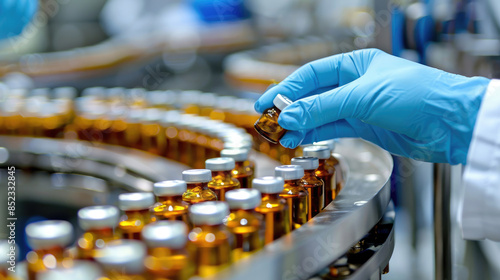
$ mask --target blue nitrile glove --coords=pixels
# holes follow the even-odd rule
[[[376,144],[392,153],[420,160],[435,162],[447,162],[452,164],[465,163],[474,126],[481,101],[488,85],[489,79],[478,77],[469,78],[449,73],[396,57],[375,49],[366,49],[324,58],[307,64],[293,73],[278,85],[268,90],[255,104],[255,109],[260,112],[272,106],[272,99],[279,93],[297,101],[283,110],[278,120],[280,125],[289,131],[280,141],[283,146],[291,148],[312,142],[341,137],[360,137]]]
[[[30,21],[37,9],[38,4],[38,0],[0,0],[0,40],[3,39],[14,36],[19,35],[23,29]]]

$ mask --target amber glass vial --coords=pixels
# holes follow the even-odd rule
[[[335,178],[336,172],[335,167],[331,165],[328,161],[330,157],[330,149],[326,146],[306,146],[303,150],[303,155],[307,157],[315,157],[319,159],[319,165],[316,171],[316,176],[322,179],[324,183],[324,192],[325,200],[324,207],[328,206],[329,203],[335,199],[336,188],[335,183]]]
[[[141,236],[140,234],[143,227],[151,222],[153,217],[150,212],[150,208],[155,202],[153,193],[141,192],[135,193],[127,193],[119,195],[119,208],[125,213],[120,219],[119,226],[123,239],[133,239],[140,240]]]
[[[248,256],[263,246],[263,240],[260,234],[260,230],[263,225],[262,215],[256,212],[255,208],[261,204],[261,195],[259,191],[255,189],[239,189],[230,191],[226,195],[226,200],[230,208],[230,213],[225,222],[227,229],[234,235],[235,239],[232,255],[232,260],[235,261],[239,260]]]
[[[234,139],[234,138],[230,140],[226,139],[225,138],[225,142],[223,144],[223,149],[244,149],[250,152],[252,149],[253,142],[251,140],[247,139],[239,140],[241,139]],[[245,161],[244,165],[249,167],[251,170],[254,175],[255,173],[255,165],[256,167],[255,161],[254,161],[249,158]]]
[[[192,205],[190,208],[190,218],[195,226],[188,235],[190,242],[191,249],[193,253],[195,266],[197,275],[203,277],[211,276],[230,265],[231,261],[231,249],[230,240],[231,234],[225,228],[223,221],[229,214],[229,208],[227,203],[218,201],[211,201]]]
[[[27,265],[28,280],[36,280],[41,272],[52,269],[58,268],[64,266],[65,261],[69,261],[69,258],[64,255],[65,248],[70,244],[73,238],[73,229],[71,224],[67,221],[55,220],[48,220],[29,224],[25,229],[28,243],[28,245],[33,249],[26,255]]]
[[[300,226],[308,221],[309,213],[309,194],[305,187],[302,179],[304,175],[304,169],[298,165],[283,165],[275,168],[275,176],[284,178],[284,190],[281,192],[280,196],[285,199],[291,214],[290,217],[291,230],[299,228]]]
[[[303,187],[308,191],[308,220],[309,220],[320,212],[324,207],[324,196],[323,194],[324,184],[322,180],[316,176],[315,172],[319,165],[319,160],[314,157],[296,157],[291,160],[292,165],[297,165],[301,166],[304,170],[304,176],[302,180]]]
[[[227,157],[232,158],[235,162],[235,168],[231,172],[233,177],[237,179],[240,183],[240,188],[251,188],[252,181],[254,177],[254,172],[252,169],[248,160],[248,155],[249,151],[246,149],[225,149],[221,151],[221,157]]]
[[[104,270],[105,277],[99,278],[99,280],[149,280],[145,274],[145,268],[144,263],[146,256],[146,246],[141,242],[137,240],[116,240],[108,243],[96,260]]]
[[[212,179],[212,172],[208,169],[190,169],[182,172],[183,179],[187,184],[187,190],[182,196],[183,201],[192,204],[209,201],[213,201],[217,200],[217,196],[215,192],[208,188],[208,184]]]
[[[285,199],[281,198],[280,194],[284,189],[284,182],[283,178],[279,177],[266,176],[266,177],[255,178],[252,184],[253,188],[261,192],[262,199],[260,205],[255,208],[256,212],[262,214],[264,218],[264,243],[268,244],[290,232],[290,213]]]
[[[179,221],[161,221],[145,226],[142,232],[142,238],[147,246],[147,255],[144,263],[148,279],[155,280],[163,280],[167,279],[176,280],[182,280],[187,279],[194,274],[194,264],[192,256],[186,248],[188,231],[186,224]]]
[[[209,159],[205,161],[205,167],[212,171],[212,178],[208,185],[209,188],[216,193],[218,200],[225,201],[225,193],[229,191],[235,189],[239,189],[240,185],[239,181],[232,176],[232,171],[235,167],[235,161],[231,158],[224,157],[215,158]]]
[[[91,261],[79,260],[75,260],[67,263],[68,265],[45,271],[40,273],[37,280],[72,280],[83,279],[102,280],[107,278],[102,278],[103,276],[102,271],[97,263]],[[5,280],[22,280],[17,278],[8,278]],[[0,278],[0,279],[4,280],[6,279]]]
[[[330,165],[334,166],[334,167],[336,171],[335,180],[335,187],[336,185],[335,192],[336,196],[337,196],[344,186],[345,182],[343,175],[341,166],[342,156],[334,152],[335,148],[335,140],[331,139],[333,140],[329,140],[318,142],[313,143],[313,145],[320,146],[328,146],[330,150],[330,157],[327,161]]]
[[[91,206],[83,208],[78,211],[78,222],[80,227],[85,231],[81,237],[77,241],[76,248],[77,246],[77,258],[80,259],[93,260],[99,253],[102,248],[110,241],[118,239],[121,237],[114,231],[118,225],[120,212],[115,206],[106,205],[104,206]]]
[[[187,185],[185,181],[181,180],[169,180],[155,183],[152,190],[157,198],[157,201],[151,210],[157,221],[164,220],[179,220],[188,223],[188,211],[189,203],[182,200],[182,195],[187,189]]]
[[[278,119],[280,112],[292,103],[292,101],[286,97],[280,94],[278,94],[273,101],[274,106],[265,110],[261,116],[254,125],[254,127],[259,134],[268,141],[272,143],[277,144],[286,132],[287,131],[278,124]]]

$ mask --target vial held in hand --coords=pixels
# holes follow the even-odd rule
[[[258,133],[268,141],[272,143],[277,144],[286,132],[287,131],[278,124],[278,119],[280,112],[292,103],[292,101],[286,97],[280,94],[278,94],[273,101],[274,106],[265,110],[262,115],[257,121],[254,125],[254,127]]]

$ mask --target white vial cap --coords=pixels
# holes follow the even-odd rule
[[[246,149],[250,150],[252,147],[252,142],[245,140],[241,140],[243,141],[228,141],[224,142],[223,147],[225,149]]]
[[[185,223],[181,221],[158,221],[158,222],[145,226],[142,231],[142,237],[147,246],[151,248],[160,247],[168,248],[173,249],[178,249],[182,248],[186,245],[187,241],[187,237],[188,231],[187,227]]]
[[[246,210],[248,209],[252,209],[258,206],[261,202],[261,196],[260,192],[256,189],[235,189],[237,190],[232,190],[226,193],[226,201],[231,209],[242,209]]]
[[[292,165],[296,165],[303,166],[301,167],[305,170],[313,170],[317,169],[319,165],[319,162],[318,158],[314,157],[294,157],[296,158],[292,158],[291,163]]]
[[[207,159],[205,162],[205,167],[213,171],[227,171],[231,170],[235,168],[235,160],[231,158],[227,157],[218,157],[220,158],[215,158]]]
[[[51,248],[52,247],[65,247],[70,244],[73,237],[73,227],[69,222],[61,220],[47,220],[29,224],[25,229],[29,246],[34,250]]]
[[[124,273],[131,274],[139,274],[144,272],[144,266],[143,262],[146,256],[146,247],[141,241],[135,240],[115,240],[107,243],[107,245],[101,250],[99,255],[95,257],[96,261],[101,264],[104,268],[118,270]]]
[[[182,179],[188,183],[202,183],[211,181],[212,177],[211,174],[211,170],[207,169],[189,169],[191,170],[186,170],[182,172]]]
[[[186,181],[182,180],[165,180],[167,181],[163,181],[154,183],[153,187],[153,191],[156,196],[176,196],[181,195],[187,190],[187,186]]]
[[[239,148],[235,148],[233,149],[223,149],[220,153],[221,157],[226,157],[231,158],[236,162],[240,162],[244,161],[248,159],[249,150],[247,149]]]
[[[147,192],[138,192],[134,193],[125,193],[119,195],[119,208],[124,211],[135,210],[142,210],[147,209],[155,203],[155,198],[153,193]]]
[[[83,208],[78,211],[78,220],[80,227],[84,230],[97,229],[110,228],[114,228],[118,225],[119,219],[119,210],[117,207],[109,205],[105,205],[103,206],[91,206]]]
[[[282,177],[264,176],[266,177],[261,177],[253,179],[252,184],[252,188],[256,189],[262,193],[267,194],[281,193],[284,189],[284,180]]]
[[[229,207],[226,202],[218,201],[210,201],[208,202],[204,202],[192,205],[189,209],[190,218],[194,225],[215,225],[222,224],[227,215],[229,215]]]
[[[307,157],[315,157],[319,159],[326,159],[330,158],[330,156],[331,152],[328,146],[305,146],[303,150],[303,155]]]
[[[331,150],[329,151],[333,151],[335,148],[336,141],[332,139],[331,140],[327,140],[318,142],[314,142],[313,145],[316,146],[326,146]]]
[[[89,261],[78,260],[74,260],[71,266],[62,267],[58,267],[53,269],[46,270],[37,275],[37,279],[42,280],[69,280],[67,279],[76,280],[89,280],[100,279],[103,275],[102,271],[96,263]]]
[[[278,109],[282,110],[286,108],[288,106],[293,103],[290,99],[285,96],[279,94],[274,98],[273,103]]]
[[[76,98],[77,94],[77,90],[73,87],[57,87],[52,90],[53,97],[56,99],[72,99]]]
[[[302,166],[296,165],[283,165],[275,168],[275,176],[280,177],[281,177],[285,180],[294,180],[301,179],[304,175],[304,169]]]

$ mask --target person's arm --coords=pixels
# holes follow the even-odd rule
[[[489,85],[480,108],[474,130],[463,177],[465,187],[465,191],[461,216],[462,232],[465,239],[488,239],[500,241],[500,80],[492,80]]]
[[[20,34],[24,28],[31,20],[37,9],[38,4],[38,0],[0,0],[0,40],[10,37],[16,36]]]

